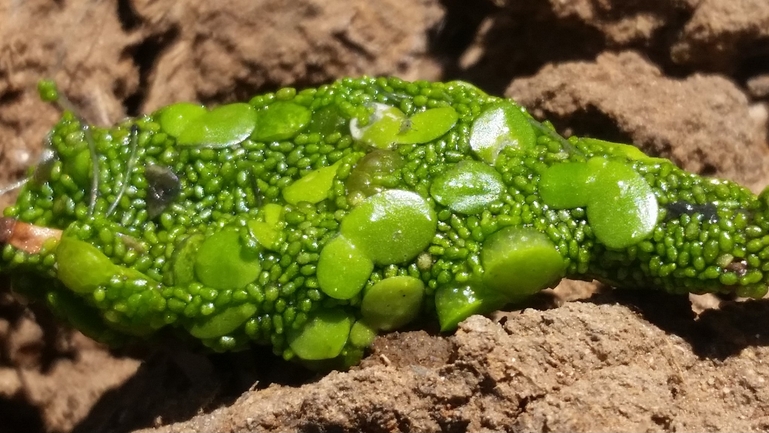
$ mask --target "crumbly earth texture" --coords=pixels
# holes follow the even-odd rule
[[[67,2],[2,2],[0,10],[0,148],[0,185],[17,180],[38,157],[42,139],[59,114],[55,109],[38,101],[34,88],[39,77],[53,77],[90,122],[107,124],[181,100],[226,103],[287,85],[315,85],[348,75],[396,75],[409,79],[467,79],[490,93],[514,97],[536,115],[552,120],[561,132],[635,143],[648,152],[670,158],[689,170],[736,180],[758,191],[767,183],[767,97],[756,84],[767,74],[765,46],[769,7],[760,1],[649,2],[639,5],[585,0],[566,4],[554,1],[523,7],[514,2],[488,2],[466,11],[459,2],[300,2],[287,9],[281,2],[185,2],[104,1],[87,7]],[[113,354],[78,334],[61,328],[45,310],[13,298],[3,281],[0,305],[0,429],[11,431],[134,431],[362,431],[761,431],[769,428],[765,357],[767,304],[646,292],[623,293],[605,289],[583,302],[594,290],[569,283],[545,293],[525,310],[467,319],[454,335],[443,336],[435,329],[403,331],[379,337],[370,355],[350,371],[313,375],[261,349],[230,355],[201,356],[176,347],[134,349]]]

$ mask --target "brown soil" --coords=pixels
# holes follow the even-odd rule
[[[565,132],[639,144],[647,152],[668,157],[692,171],[737,180],[758,191],[769,182],[768,108],[769,100],[769,3],[763,0],[609,0],[541,1],[379,0],[216,1],[126,0],[92,2],[0,1],[0,187],[21,178],[39,156],[42,141],[59,112],[38,100],[34,86],[39,78],[52,77],[88,120],[105,125],[182,99],[216,103],[244,98],[285,85],[315,85],[346,75],[396,75],[409,79],[466,79],[493,93],[511,96]],[[16,300],[0,278],[0,432],[189,431],[762,431],[769,429],[769,363],[769,301],[721,301],[713,297],[677,297],[654,292],[622,292],[573,282],[544,293],[525,310],[468,319],[453,336],[441,336],[433,329],[405,331],[380,337],[368,357],[351,371],[317,375],[276,359],[265,349],[230,355],[201,356],[173,346],[112,353],[75,332],[61,328],[45,309]],[[0,197],[0,208],[12,202],[13,193]]]

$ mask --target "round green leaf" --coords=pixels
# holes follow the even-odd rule
[[[368,280],[374,267],[373,263],[365,253],[347,240],[344,236],[337,236],[326,244],[321,251],[316,271],[318,282],[322,291],[329,296],[336,299],[349,299],[358,294]]]
[[[431,243],[437,229],[437,219],[434,211],[426,200],[416,193],[403,190],[387,190],[369,197],[347,215],[341,222],[340,232],[356,246],[362,249],[374,263],[383,265],[404,263],[414,258]]]
[[[233,290],[242,288],[256,279],[261,270],[259,255],[243,247],[240,240],[239,232],[234,229],[226,229],[209,236],[199,247],[195,265],[195,272],[200,282],[207,286],[221,290]]]
[[[536,143],[536,134],[527,117],[519,106],[510,101],[501,101],[493,104],[484,111],[480,115],[472,124],[469,140],[471,148],[479,158],[490,164],[494,164],[501,150],[508,146],[524,149],[533,147]]]
[[[587,217],[594,234],[599,241],[610,248],[621,249],[637,243],[651,234],[656,225],[659,212],[657,200],[651,188],[644,178],[630,166],[624,163],[597,158],[592,158],[589,164],[600,169],[591,188],[590,200],[587,206]]]
[[[196,277],[194,269],[197,253],[201,244],[206,238],[200,234],[195,234],[186,238],[180,245],[175,248],[171,261],[171,267],[173,278],[171,285],[181,286],[185,286],[196,281]]]
[[[599,170],[582,162],[556,164],[547,168],[541,175],[539,183],[539,193],[545,204],[554,209],[569,209],[586,206],[592,191],[591,186]]]
[[[299,329],[288,328],[287,339],[290,347],[297,356],[304,360],[319,360],[335,358],[340,354],[348,339],[353,321],[352,317],[341,309],[327,309],[319,311]]]
[[[280,228],[261,221],[250,220],[248,223],[248,227],[251,234],[257,241],[260,245],[269,250],[274,251],[279,250],[279,242],[281,235]]]
[[[252,220],[248,221],[248,227],[251,234],[257,241],[260,245],[269,250],[278,251],[280,247],[279,242],[281,238],[282,223],[283,217],[283,206],[273,203],[268,203],[260,210],[264,217],[264,221]]]
[[[430,194],[436,201],[456,212],[470,215],[480,213],[493,202],[499,200],[505,189],[505,185],[500,174],[492,167],[482,162],[464,159],[436,178],[430,188]]]
[[[277,204],[271,203],[267,203],[262,209],[264,216],[264,221],[268,224],[275,226],[277,226],[283,221],[283,217],[284,211],[283,206]]]
[[[80,151],[74,155],[74,157],[70,158],[65,161],[65,166],[68,173],[78,185],[84,188],[90,186],[93,171],[92,170],[92,159],[90,150],[87,148]]]
[[[367,197],[386,189],[388,182],[392,182],[394,173],[404,165],[403,159],[397,152],[389,150],[377,149],[368,153],[356,163],[345,182],[348,198],[358,195],[362,197]]]
[[[442,286],[435,291],[435,306],[442,332],[454,330],[460,322],[475,314],[486,314],[501,308],[508,303],[507,299],[500,294],[484,289],[478,284],[466,284]]]
[[[190,334],[197,338],[203,339],[212,338],[216,338],[232,332],[238,328],[257,312],[257,306],[249,303],[229,307],[218,313],[199,319],[189,327]]]
[[[352,346],[363,349],[369,347],[373,342],[377,335],[377,331],[360,320],[355,322],[352,327],[350,332],[349,341]]]
[[[157,114],[158,121],[162,130],[172,137],[179,137],[187,128],[194,121],[207,113],[206,108],[202,105],[190,103],[176,103],[162,108]]]
[[[369,123],[364,126],[360,126],[358,120],[354,118],[350,123],[350,130],[352,137],[356,140],[375,147],[383,149],[387,149],[397,142],[397,138],[401,131],[407,119],[404,113],[400,109],[385,104],[377,103],[373,103],[373,111]]]
[[[532,228],[516,227],[506,227],[491,235],[484,241],[481,253],[481,262],[484,269],[484,284],[488,287],[505,295],[511,302],[521,300],[551,285],[564,276],[566,266],[563,258],[548,237]]]
[[[347,119],[342,114],[337,105],[329,105],[313,111],[308,129],[311,132],[316,132],[324,136],[330,135],[336,132],[340,133],[345,132],[343,129],[347,123]]]
[[[388,331],[400,328],[413,320],[419,314],[424,293],[424,283],[419,279],[408,276],[395,276],[379,281],[366,291],[361,304],[361,312],[367,324],[381,330]]]
[[[312,112],[307,108],[294,102],[284,101],[278,101],[266,107],[258,112],[256,127],[253,132],[252,139],[256,141],[269,142],[287,140],[294,137],[306,127],[310,123]]]
[[[248,138],[255,129],[257,113],[251,105],[244,103],[235,103],[218,107],[190,121],[179,135],[176,143],[181,146],[200,146],[216,148],[231,146],[238,144]]]
[[[452,107],[438,107],[417,113],[412,116],[403,124],[396,139],[398,144],[417,144],[426,143],[436,139],[447,133],[456,123],[459,117],[457,111]]]
[[[112,263],[110,259],[94,246],[88,243],[69,236],[62,236],[56,251],[57,275],[59,280],[68,288],[77,293],[91,293],[100,286],[106,285],[112,277],[120,272],[120,267]]]
[[[295,205],[300,202],[308,202],[314,204],[318,203],[326,199],[333,185],[333,181],[336,176],[341,161],[333,165],[325,167],[312,171],[283,189],[283,196],[287,203]]]

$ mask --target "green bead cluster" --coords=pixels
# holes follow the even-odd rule
[[[680,170],[668,160],[648,157],[631,146],[584,138],[563,139],[511,101],[489,96],[467,83],[406,82],[395,78],[358,78],[297,92],[289,88],[211,109],[191,103],[178,103],[107,129],[89,126],[67,111],[48,137],[55,158],[37,167],[15,204],[4,211],[5,218],[63,231],[33,254],[9,243],[3,246],[0,269],[12,275],[15,290],[48,302],[54,311],[94,338],[114,344],[163,332],[188,335],[216,351],[245,349],[251,343],[270,344],[276,354],[321,368],[355,364],[378,332],[404,328],[422,318],[437,317],[443,330],[450,330],[471,314],[488,312],[520,301],[564,278],[598,279],[619,287],[658,288],[674,293],[727,292],[756,297],[764,295],[769,277],[769,216],[767,194],[757,197],[732,182],[703,178]],[[55,102],[58,93],[49,82],[40,87],[44,98]]]

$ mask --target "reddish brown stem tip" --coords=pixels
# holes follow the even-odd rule
[[[13,218],[4,217],[0,217],[0,244],[9,244],[18,249],[26,252],[30,254],[36,254],[40,252],[45,241],[52,238],[60,239],[62,234],[62,230],[39,226],[19,221]]]
[[[6,217],[0,217],[0,244],[4,244],[9,242],[12,236],[14,228],[17,222],[15,219]]]

